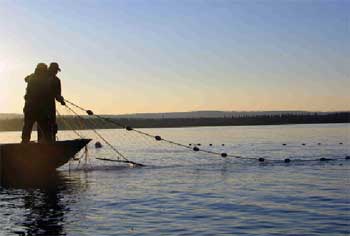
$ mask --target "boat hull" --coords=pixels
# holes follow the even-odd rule
[[[8,179],[19,177],[25,177],[29,178],[36,176],[41,176],[49,174],[59,167],[66,163],[91,141],[90,139],[77,139],[75,140],[59,141],[52,144],[28,143],[30,144],[0,144],[0,180],[4,181],[8,181]]]

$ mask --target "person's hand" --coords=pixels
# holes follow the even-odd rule
[[[66,104],[64,100],[64,98],[62,95],[60,98],[59,96],[59,101],[61,104],[61,105],[65,106]]]

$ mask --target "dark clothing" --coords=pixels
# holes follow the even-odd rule
[[[48,76],[44,74],[40,75],[36,75],[32,74],[24,78],[27,83],[27,87],[26,91],[25,100],[24,113],[29,113],[37,115],[37,114],[42,113],[40,114],[46,113],[48,112],[46,104],[45,105],[48,95],[48,89],[49,85],[48,80]]]
[[[48,136],[50,132],[50,125],[47,119],[44,118],[37,114],[29,112],[25,112],[27,113],[24,113],[24,125],[22,133],[22,142],[25,143],[29,143],[31,134],[34,123],[37,122],[38,136],[38,140],[41,144],[42,143],[50,142],[51,138],[52,137]]]
[[[48,103],[49,115],[55,119],[56,115],[56,105],[55,100],[60,101],[58,102],[63,102],[63,98],[61,95],[61,83],[59,78],[58,77],[54,75],[55,76],[49,76],[49,84]]]
[[[60,83],[55,79],[51,79],[48,74],[33,74],[26,77],[25,80],[28,83],[25,97],[24,116],[24,125],[22,135],[22,142],[29,142],[33,125],[36,121],[38,128],[38,141],[44,143],[48,142],[50,143],[55,141],[55,129],[56,125],[55,114],[55,98],[57,93],[60,92]]]
[[[49,135],[50,141],[55,141],[56,139],[57,130],[56,115],[56,104],[55,100],[56,100],[62,103],[64,100],[62,96],[61,95],[61,84],[60,79],[55,75],[51,75],[53,76],[49,76],[48,87],[49,85],[47,103],[46,105],[48,110],[47,113],[49,125]]]
[[[27,86],[25,98],[24,115],[24,125],[22,135],[22,142],[29,142],[34,123],[37,122],[38,130],[38,142],[45,143],[51,143],[55,141],[57,132],[56,115],[56,108],[55,99],[63,104],[64,104],[64,100],[61,94],[61,83],[59,78],[54,74],[56,73],[50,75],[47,71],[45,72],[32,74],[26,77]]]

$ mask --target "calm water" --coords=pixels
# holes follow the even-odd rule
[[[131,159],[149,165],[144,168],[119,167],[112,164],[94,160],[96,156],[113,158],[113,154],[106,146],[96,151],[91,144],[87,164],[84,160],[78,165],[74,163],[64,166],[50,179],[28,186],[0,186],[0,235],[184,235],[350,235],[350,161],[345,161],[344,157],[350,154],[350,124],[329,124],[323,125],[255,126],[245,127],[217,127],[158,129],[144,129],[144,131],[187,144],[192,143],[202,143],[201,147],[209,150],[222,151],[248,157],[262,157],[274,160],[282,160],[288,157],[292,162],[288,164],[276,162],[260,164],[255,161],[223,158],[192,152],[160,143],[126,131],[116,130],[101,130],[102,134]],[[19,141],[20,132],[0,133],[0,143]],[[293,161],[317,159],[322,157],[344,159],[339,161],[323,162]],[[74,137],[71,132],[60,132],[61,139]],[[91,132],[83,132],[84,136],[95,137]]]

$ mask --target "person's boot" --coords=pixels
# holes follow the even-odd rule
[[[21,145],[22,144],[26,144],[30,143],[30,140],[28,138],[24,138],[22,137]]]
[[[24,128],[22,132],[22,138],[21,136],[22,140],[21,143],[23,144],[30,143],[30,132],[28,135],[27,129]]]

